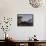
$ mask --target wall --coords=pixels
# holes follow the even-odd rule
[[[45,32],[45,28],[44,28],[45,27],[45,15],[46,15],[45,11],[46,12],[46,8],[43,7],[37,8],[35,9],[35,8],[33,8],[30,5],[28,0],[17,0],[15,1],[15,0],[0,0],[0,19],[1,17],[6,16],[6,17],[12,17],[13,19],[12,25],[10,31],[8,31],[8,32],[10,35],[13,35],[11,37],[13,36],[14,37],[14,40],[16,38],[17,40],[26,40],[29,39],[29,37],[32,37],[35,34],[37,35],[37,37],[39,40],[44,40],[45,39],[45,34],[46,34]],[[25,14],[34,14],[34,26],[31,27],[19,27],[17,26],[17,15],[19,13],[21,14],[21,13],[24,14],[25,13]],[[2,36],[0,36],[0,39],[2,39],[2,38],[4,39]],[[3,35],[1,34],[2,33],[2,30],[1,32],[0,35]],[[44,34],[45,33],[45,34]]]

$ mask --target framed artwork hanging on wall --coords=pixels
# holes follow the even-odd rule
[[[33,14],[17,14],[17,26],[33,26]]]

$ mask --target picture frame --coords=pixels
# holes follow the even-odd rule
[[[17,14],[17,26],[33,26],[33,14]]]

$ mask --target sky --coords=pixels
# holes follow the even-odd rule
[[[22,14],[18,15],[24,17],[20,20],[25,21],[29,21],[27,20],[32,19],[32,15],[34,14]]]

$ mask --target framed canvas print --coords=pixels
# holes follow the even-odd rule
[[[33,14],[17,14],[17,26],[33,26]]]

